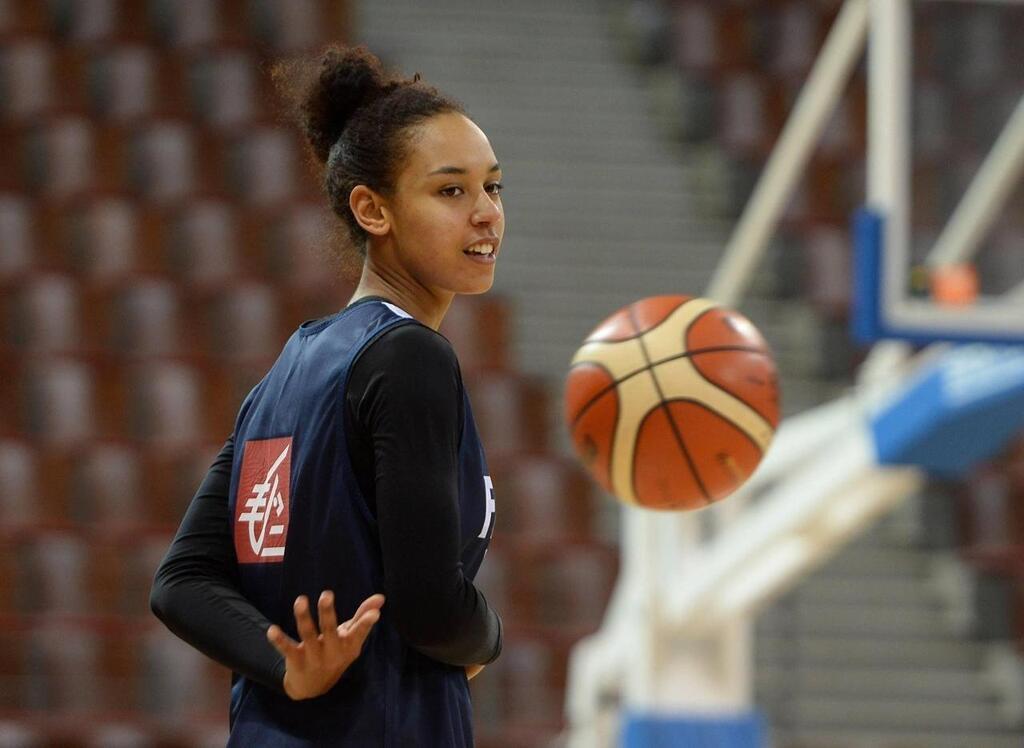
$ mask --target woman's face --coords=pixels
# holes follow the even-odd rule
[[[391,227],[395,257],[418,282],[433,292],[445,291],[457,294],[472,294],[486,292],[493,283],[495,262],[504,230],[504,217],[501,199],[501,171],[487,138],[475,123],[459,113],[445,113],[433,117],[414,128],[408,146],[408,155],[395,181],[395,189],[391,203]],[[480,254],[490,247],[490,254]]]

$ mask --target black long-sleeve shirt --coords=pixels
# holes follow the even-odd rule
[[[458,502],[457,454],[463,416],[462,385],[454,352],[442,336],[418,324],[392,328],[366,347],[353,366],[345,398],[350,457],[360,488],[376,514],[384,563],[384,593],[395,626],[410,645],[433,658],[456,666],[494,661],[501,649],[501,621],[477,588],[462,574],[457,544]],[[239,591],[228,501],[234,445],[232,437],[227,440],[193,499],[155,579],[151,597],[152,611],[179,637],[238,673],[281,692],[285,662],[264,637],[270,623]],[[403,428],[409,422],[429,424],[427,431]],[[341,620],[355,611],[337,611]]]

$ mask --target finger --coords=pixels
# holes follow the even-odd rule
[[[371,610],[380,610],[385,601],[384,595],[379,593],[371,596],[362,602],[356,612],[352,617],[353,620],[357,619],[363,614]]]
[[[334,604],[334,597],[332,591],[326,590],[321,593],[318,604],[319,612],[319,627],[321,632],[330,632],[337,628],[337,619]]]
[[[340,638],[355,648],[360,649],[374,626],[380,618],[380,613],[379,609],[371,609],[364,613],[360,616],[348,622],[338,629]]]
[[[294,658],[298,653],[298,643],[293,640],[277,625],[271,625],[267,630],[266,635],[268,640],[281,655],[287,659]]]
[[[308,598],[304,595],[297,598],[294,605],[294,612],[298,632],[303,642],[311,646],[316,645],[318,632],[311,618]]]

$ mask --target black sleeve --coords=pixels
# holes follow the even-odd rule
[[[383,559],[385,603],[397,629],[410,646],[435,659],[453,665],[487,664],[499,656],[501,645],[501,620],[463,571],[460,559],[459,448],[463,419],[463,387],[457,360],[449,343],[441,335],[422,325],[409,324],[390,329],[366,348],[354,364],[346,396],[351,413],[353,438],[357,446],[361,437],[372,450],[373,491]]]
[[[157,570],[150,596],[150,606],[154,614],[176,635],[203,653],[236,672],[282,694],[285,661],[265,638],[270,623],[240,592],[230,526],[228,500],[234,445],[232,435],[219,453],[191,502],[168,552]]]

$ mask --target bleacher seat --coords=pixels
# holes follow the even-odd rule
[[[151,6],[151,20],[162,40],[180,49],[203,47],[216,41],[219,29],[218,0],[197,0],[187,6],[175,3],[156,3]]]
[[[149,713],[164,719],[218,715],[225,714],[229,691],[228,673],[161,627],[152,629],[143,636],[142,657],[143,670],[141,699],[145,710]]]
[[[522,455],[506,465],[496,464],[492,466],[498,510],[498,521],[496,531],[533,543],[557,543],[568,538],[582,539],[591,536],[594,507],[591,483],[576,464],[565,459],[547,455]]]
[[[759,151],[764,148],[767,137],[765,122],[764,81],[751,73],[743,73],[729,76],[720,82],[720,91],[719,98],[721,110],[718,116],[720,137],[725,147],[737,151]]]
[[[502,657],[495,663],[497,672],[487,674],[499,681],[501,686],[502,716],[506,722],[530,722],[558,726],[564,706],[558,696],[559,691],[554,688],[556,664],[552,648],[545,642],[539,639],[510,637],[503,648]]]
[[[39,506],[37,502],[39,494],[35,451],[22,440],[4,439],[0,441],[0,485],[3,489],[0,493],[0,529],[8,530],[31,524],[37,519]]]
[[[73,351],[81,345],[82,337],[80,326],[81,312],[78,288],[73,278],[63,275],[45,274],[32,277],[9,302],[13,308],[7,315],[8,330],[4,331],[3,337],[12,344],[35,351],[52,353]]]
[[[5,487],[0,503],[0,531],[17,533],[27,529],[64,526],[68,525],[67,506],[67,495],[71,481],[73,451],[43,449],[22,439],[2,439],[0,443],[0,484]]]
[[[29,708],[58,714],[62,711],[123,711],[137,708],[138,645],[135,637],[126,635],[118,630],[104,631],[94,626],[83,626],[69,620],[40,624],[27,635],[31,666],[29,683],[32,687]]]
[[[230,284],[209,294],[203,308],[203,320],[208,329],[207,350],[213,355],[240,358],[277,358],[285,339],[276,292],[270,285],[255,281]]]
[[[14,193],[0,193],[0,245],[5,249],[0,254],[0,284],[22,276],[31,268],[35,257],[35,249],[33,239],[33,230],[32,207],[29,201]]]
[[[777,35],[775,39],[773,69],[783,76],[803,79],[817,55],[820,46],[818,10],[811,3],[790,3],[783,4],[776,12],[776,27]]]
[[[53,67],[53,51],[51,46],[41,39],[25,38],[7,43],[0,53],[0,88],[4,93],[0,106],[0,116],[7,120],[22,121],[39,115],[51,106],[54,96]]]
[[[76,273],[90,284],[106,286],[125,280],[131,272],[141,269],[138,262],[140,231],[138,211],[127,199],[114,196],[104,196],[88,201],[79,211],[70,213],[73,236],[68,238],[73,254],[72,264]]]
[[[279,127],[264,126],[251,129],[235,143],[232,165],[231,182],[247,202],[264,207],[280,204],[293,194],[295,188],[296,142],[292,133]]]
[[[805,272],[805,296],[825,315],[835,318],[844,317],[849,306],[852,283],[852,262],[849,235],[840,228],[828,225],[818,225],[806,232],[803,256]]]
[[[616,575],[615,556],[605,547],[588,544],[572,544],[565,542],[557,546],[548,547],[532,555],[529,567],[534,596],[536,622],[543,625],[563,628],[570,631],[590,631],[596,629],[610,596]]]
[[[95,420],[94,393],[95,389],[92,372],[86,362],[70,358],[32,359],[21,371],[19,410],[23,409],[25,419],[19,419],[25,434],[47,445],[78,445],[96,434]]]
[[[222,286],[240,271],[237,254],[236,221],[232,205],[220,199],[200,199],[190,203],[181,210],[173,221],[173,240],[169,253],[172,272],[189,286],[200,289],[208,289]]]
[[[126,444],[98,443],[85,450],[76,461],[69,508],[71,517],[77,524],[102,530],[111,530],[145,524],[148,518],[145,508],[146,494],[142,492],[143,482],[142,467],[136,450]]]
[[[128,416],[133,437],[165,448],[175,448],[198,442],[204,434],[204,422],[201,371],[181,360],[152,360],[132,367],[129,377],[131,397]]]
[[[718,51],[716,33],[716,20],[710,3],[691,1],[674,3],[673,12],[673,54],[675,63],[687,71],[711,70],[716,64],[718,59]]]
[[[133,171],[138,187],[146,198],[160,204],[165,204],[180,200],[190,194],[195,188],[197,179],[195,157],[194,135],[190,127],[184,122],[172,120],[157,120],[138,133],[133,147],[134,155]]]
[[[50,121],[41,127],[28,133],[25,140],[27,176],[29,181],[37,190],[50,197],[65,198],[83,194],[92,186],[94,164],[93,127],[87,119],[76,115],[67,115]]]
[[[22,612],[80,614],[91,612],[92,608],[89,585],[87,584],[90,549],[86,540],[74,534],[55,532],[29,536],[19,541],[19,555],[18,600],[25,606]]]
[[[134,276],[122,284],[97,292],[94,297],[94,324],[97,342],[103,348],[128,356],[161,356],[172,355],[182,350],[182,333],[181,324],[182,306],[177,287],[168,279],[157,277]]]
[[[459,358],[460,365],[464,372],[482,368],[503,369],[508,366],[511,343],[509,334],[510,312],[507,302],[496,294],[477,297],[456,297],[446,315],[440,331],[451,343]]]
[[[208,53],[193,63],[191,74],[193,109],[203,121],[217,128],[232,131],[249,123],[258,111],[257,96],[259,89],[256,78],[257,70],[255,63],[244,49],[226,48],[213,53]]]
[[[300,293],[337,293],[337,307],[341,307],[348,297],[340,295],[337,262],[329,249],[334,242],[339,241],[343,228],[340,220],[329,209],[321,197],[312,202],[302,201],[288,206],[283,217],[284,224],[280,231],[280,241],[271,244],[266,266],[270,280]]]
[[[546,418],[547,396],[543,385],[536,379],[502,370],[480,369],[470,372],[462,372],[468,390],[475,419],[488,454],[496,459],[506,455],[544,450],[547,443],[547,425]]]
[[[183,517],[189,503],[199,487],[214,458],[231,432],[233,424],[227,423],[218,443],[210,443],[172,450],[151,447],[144,449],[142,457],[149,488],[146,497],[146,512],[151,521],[156,525],[169,530],[177,527]]]
[[[143,44],[125,44],[116,47],[104,55],[94,58],[90,68],[90,91],[93,110],[102,118],[120,122],[130,122],[137,121],[152,113],[157,92],[157,78],[155,54]]]

